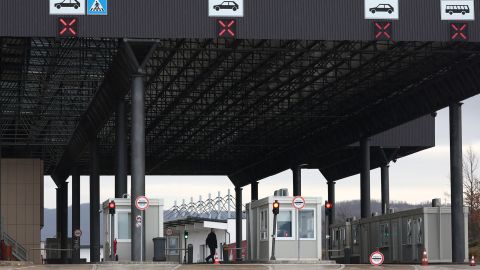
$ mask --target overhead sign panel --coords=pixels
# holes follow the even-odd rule
[[[85,7],[86,5],[85,0],[49,0],[49,4],[50,14],[53,15],[85,15]]]
[[[208,8],[209,16],[212,17],[243,17],[244,15],[244,1],[242,0],[209,0],[208,3]]]
[[[441,0],[441,20],[463,20],[461,21],[470,20],[475,20],[474,11],[474,0]]]
[[[365,4],[364,9],[365,19],[391,19],[395,20],[399,19],[399,9],[398,0],[365,0]]]

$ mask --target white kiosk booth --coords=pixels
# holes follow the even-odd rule
[[[279,214],[277,215],[275,251],[275,256],[277,260],[322,260],[322,240],[321,235],[322,227],[321,208],[323,203],[321,197],[307,197],[303,198],[305,202],[303,209],[297,210],[292,203],[294,197],[288,196],[271,196],[246,204],[247,230],[248,260],[253,261],[266,261],[270,260],[272,253],[273,219],[272,204],[276,199],[280,203]]]
[[[117,244],[117,253],[119,261],[131,261],[131,198],[111,198],[102,203],[102,207],[103,211],[104,227],[103,231],[104,235],[104,261],[111,261],[112,259],[110,255],[112,251],[112,239],[116,240]],[[153,251],[153,238],[159,237],[163,237],[163,219],[164,203],[163,199],[149,199],[149,206],[144,214],[145,230],[145,245],[146,249],[145,257],[146,261],[152,261],[154,256]],[[109,201],[114,201],[116,206],[116,212],[112,222],[108,207]],[[112,223],[113,225],[113,232],[112,229]]]

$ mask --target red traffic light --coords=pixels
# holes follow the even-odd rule
[[[108,205],[109,210],[109,214],[113,214],[111,215],[115,214],[115,211],[116,205],[114,201],[110,201]]]
[[[333,207],[333,203],[329,201],[325,201],[325,208],[328,209],[332,209]]]

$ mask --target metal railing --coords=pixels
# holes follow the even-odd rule
[[[27,250],[21,245],[6,233],[4,232],[2,237],[5,243],[6,244],[12,247],[12,255],[19,260],[23,261],[27,261],[28,259],[28,257]]]

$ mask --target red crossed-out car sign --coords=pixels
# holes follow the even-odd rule
[[[78,19],[76,18],[65,18],[61,17],[63,18],[58,18],[58,35],[64,37],[76,37],[78,34]]]
[[[466,23],[451,23],[450,26],[450,36],[452,41],[467,41],[468,39],[468,24]]]
[[[236,25],[237,23],[235,19],[218,19],[217,22],[217,33],[218,37],[226,37],[235,38],[236,36]]]
[[[374,36],[375,40],[388,40],[393,41],[392,36],[392,22],[373,22],[374,28]]]

